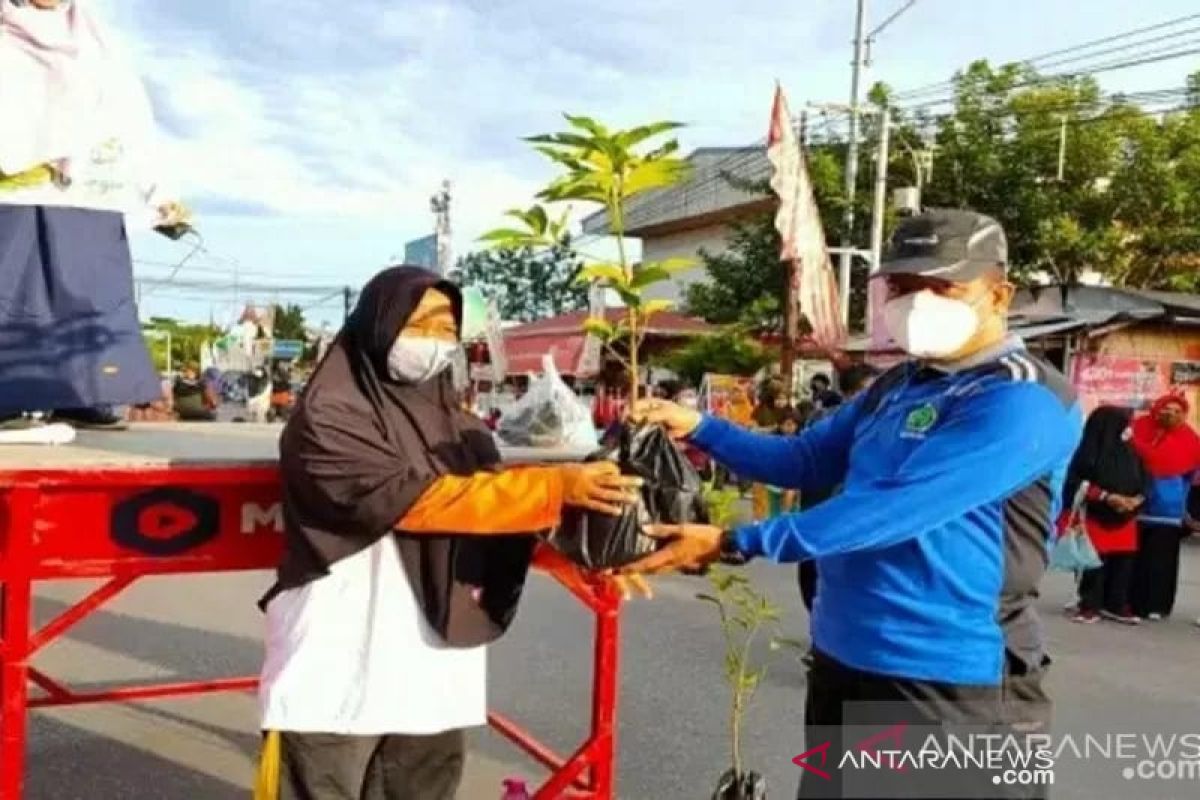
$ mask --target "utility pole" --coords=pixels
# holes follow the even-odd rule
[[[872,275],[880,269],[886,208],[890,129],[891,127],[889,110],[885,107],[879,116],[880,127],[876,166],[876,175],[872,215],[871,242],[871,258],[870,271]]]
[[[448,277],[452,267],[450,206],[451,202],[450,189],[451,185],[449,180],[444,180],[440,191],[431,198],[430,205],[436,219],[435,231],[437,270],[444,277]]]
[[[350,286],[345,286],[343,290],[344,322],[348,320],[351,312],[351,302],[352,292]]]
[[[853,233],[855,217],[854,207],[858,169],[858,138],[859,104],[861,73],[864,66],[866,7],[866,0],[857,0],[849,111],[848,149],[845,170],[845,186],[846,204],[843,219],[842,251],[839,263],[839,295],[843,322],[848,323],[852,257],[850,250],[853,246]]]

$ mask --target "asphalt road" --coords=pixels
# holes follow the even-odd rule
[[[27,798],[31,800],[221,800],[248,797],[257,743],[254,702],[247,694],[162,702],[81,708],[35,714],[30,743]],[[629,606],[624,616],[619,749],[619,796],[639,800],[697,800],[706,796],[727,762],[727,696],[722,680],[722,637],[712,609],[692,597],[703,584],[699,579],[673,578],[657,582],[658,598]],[[40,656],[37,664],[55,676],[85,684],[254,673],[260,664],[259,614],[252,604],[268,581],[264,574],[156,579],[136,587]],[[1190,727],[1200,733],[1200,631],[1189,623],[1200,614],[1200,546],[1187,548],[1181,599],[1175,620],[1136,628],[1073,625],[1060,614],[1071,591],[1069,577],[1048,576],[1042,602],[1056,663],[1049,684],[1057,702],[1058,727],[1095,732]],[[513,631],[494,649],[489,672],[493,704],[557,747],[568,751],[583,737],[588,717],[590,623],[587,614],[559,587],[540,577],[533,582]],[[804,677],[796,656],[777,657],[746,721],[746,752],[749,765],[767,775],[773,799],[793,797],[799,771],[790,760],[804,749],[801,732]],[[1053,796],[1059,800],[1193,799],[1200,796],[1200,781],[1145,784],[1122,781],[1120,767],[1097,759],[1067,778],[1059,774]],[[464,798],[498,798],[500,777],[516,773],[536,779],[543,773],[493,733],[477,734]],[[757,583],[787,611],[785,629],[800,636],[807,627],[795,591],[794,569],[763,566],[752,569]],[[44,621],[62,610],[83,585],[57,584],[40,591],[36,610]]]

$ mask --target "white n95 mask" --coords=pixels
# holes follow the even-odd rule
[[[432,338],[402,335],[398,337],[390,349],[387,362],[389,374],[393,379],[408,383],[422,383],[435,377],[450,365],[457,343]]]
[[[885,324],[892,338],[901,349],[918,358],[942,358],[950,356],[962,349],[978,330],[980,321],[974,306],[966,301],[943,297],[930,290],[924,290],[889,300],[884,309]]]

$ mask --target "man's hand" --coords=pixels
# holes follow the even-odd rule
[[[690,434],[699,426],[702,416],[698,410],[688,408],[666,400],[652,399],[637,402],[629,415],[633,421],[664,425],[672,438],[683,438]]]
[[[634,504],[638,501],[638,490],[642,482],[640,478],[633,476],[622,476],[616,464],[608,461],[599,461],[594,463],[564,465],[559,468],[563,483],[563,503],[616,516],[622,514],[622,506]]]
[[[646,525],[643,529],[647,535],[668,542],[661,549],[619,570],[619,574],[657,574],[680,570],[699,571],[719,558],[723,530],[717,526],[696,524],[676,525],[660,525]]]

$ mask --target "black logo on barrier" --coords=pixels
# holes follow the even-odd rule
[[[149,555],[162,557],[182,554],[201,545],[215,537],[219,530],[219,505],[214,499],[188,490],[168,487],[143,492],[120,502],[112,510],[110,526],[112,539],[121,546]]]

